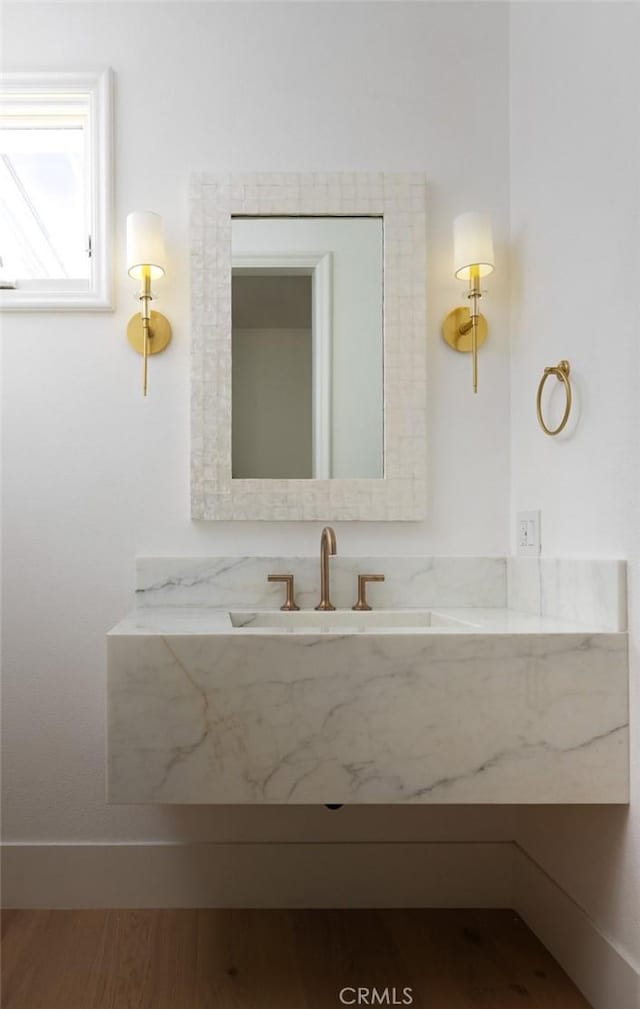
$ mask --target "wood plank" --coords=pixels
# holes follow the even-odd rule
[[[458,920],[456,912],[440,910],[432,912],[424,910],[416,912],[398,909],[385,911],[388,928],[404,957],[413,967],[416,987],[422,998],[431,1009],[468,1009],[471,1004],[465,995],[458,976],[460,967],[456,955],[450,948],[450,935],[453,919]]]
[[[525,986],[536,1001],[536,1005],[548,1009],[588,1009],[588,1003],[551,954],[515,912],[509,914],[482,912],[485,931],[491,936],[497,956],[507,965],[518,972],[519,983]]]
[[[72,911],[22,911],[9,932],[16,928],[24,930],[19,942],[19,951],[8,934],[3,943],[3,974],[6,980],[2,990],[2,1009],[55,1009],[82,1004],[83,1009],[91,1004],[97,981],[97,965],[107,922],[104,912],[89,910]]]
[[[96,1009],[148,1009],[149,990],[152,984],[152,972],[155,968],[153,961],[153,952],[157,923],[157,911],[117,911],[107,915],[107,931],[102,960],[99,972],[100,986],[93,1003]]]
[[[396,989],[397,1000],[406,986],[412,989],[414,1009],[589,1009],[587,1003],[541,943],[512,910],[379,910],[265,911],[251,910],[5,911],[2,923],[2,1008],[12,1009],[337,1009],[341,987]]]
[[[374,987],[380,992],[395,990],[396,1000],[401,1000],[403,987],[414,987],[414,1009],[427,1009],[427,1002],[423,1003],[413,982],[413,974],[400,952],[385,923],[385,912],[376,910],[293,911],[298,960],[305,987],[309,1009],[322,1009],[339,1006],[339,993],[343,988]],[[355,998],[352,992],[348,997]]]
[[[200,910],[198,914],[197,973],[198,1009],[307,1009],[304,993],[299,977],[294,952],[294,940],[290,913],[285,911],[229,910]]]
[[[197,940],[197,912],[192,910],[148,910],[144,911],[107,912],[107,929],[99,972],[100,986],[92,1003],[86,1003],[94,1009],[192,1009],[195,1002],[195,991]]]
[[[16,1009],[27,1004],[29,990],[34,981],[36,966],[34,954],[42,946],[47,912],[35,911],[12,911],[2,913],[2,989],[0,1004],[6,1009]]]
[[[514,1005],[527,1009],[552,1009],[545,1001],[541,1003],[530,983],[524,959],[506,955],[495,946],[494,933],[499,924],[504,937],[512,930],[516,917],[512,911],[439,910],[387,912],[390,928],[400,948],[419,971],[419,984],[422,997],[435,1009],[514,1009]],[[577,1009],[589,1009],[584,1000],[575,1004]],[[574,1009],[568,1003],[566,1009]]]

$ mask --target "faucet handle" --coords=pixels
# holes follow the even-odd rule
[[[286,584],[286,602],[279,608],[284,611],[298,611],[299,607],[295,602],[294,574],[269,574],[267,580],[270,582],[282,582]]]
[[[366,586],[368,582],[385,582],[385,576],[381,574],[358,574],[358,598],[356,604],[351,608],[356,611],[369,611],[373,608],[367,602]]]

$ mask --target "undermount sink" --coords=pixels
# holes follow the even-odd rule
[[[314,578],[317,562],[302,558],[223,558],[175,563],[152,569],[158,600],[146,599],[108,635],[108,794],[111,802],[186,804],[290,803],[451,804],[628,803],[628,750],[628,635],[563,618],[506,609],[506,575],[462,558],[434,563],[426,558],[337,558],[331,552],[336,536],[324,535],[320,578]],[[350,609],[357,597],[365,606],[369,587],[374,610]],[[314,610],[319,600],[340,606],[335,610]],[[285,599],[302,607],[298,610],[278,610]],[[385,571],[386,583],[368,587]],[[571,590],[580,582],[572,573]]]
[[[245,630],[268,628],[292,632],[357,633],[398,629],[418,629],[426,631],[451,627],[459,630],[473,628],[474,624],[428,610],[402,611],[359,611],[347,610],[325,611],[278,611],[229,612],[231,623],[234,628]]]

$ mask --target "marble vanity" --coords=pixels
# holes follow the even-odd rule
[[[108,795],[112,802],[196,803],[622,803],[628,801],[628,670],[624,563],[617,561],[568,561],[492,558],[335,558],[331,560],[334,613],[317,613],[318,571],[317,558],[139,559],[135,610],[108,634]],[[299,612],[282,613],[282,587],[266,583],[268,572],[291,571],[296,577]],[[352,612],[358,572],[383,571],[387,581],[368,587],[372,612]]]
[[[108,635],[108,796],[113,802],[198,803],[625,803],[628,798],[628,670],[624,563],[617,561],[564,561],[494,557],[336,557],[335,535],[328,527],[322,533],[321,563],[314,557],[141,558],[137,565],[136,609]],[[197,173],[190,184],[191,342],[191,516],[196,520],[339,521],[416,521],[427,509],[426,289],[427,183],[423,173]],[[270,574],[294,576],[298,612],[281,612],[285,586],[267,581]],[[372,613],[351,609],[360,598],[359,574],[385,575],[367,587]]]

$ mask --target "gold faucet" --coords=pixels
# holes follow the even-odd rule
[[[321,598],[319,603],[314,609],[321,611],[333,611],[335,609],[330,600],[330,588],[329,557],[337,554],[336,536],[332,527],[325,527],[321,533],[320,556],[321,586]]]

